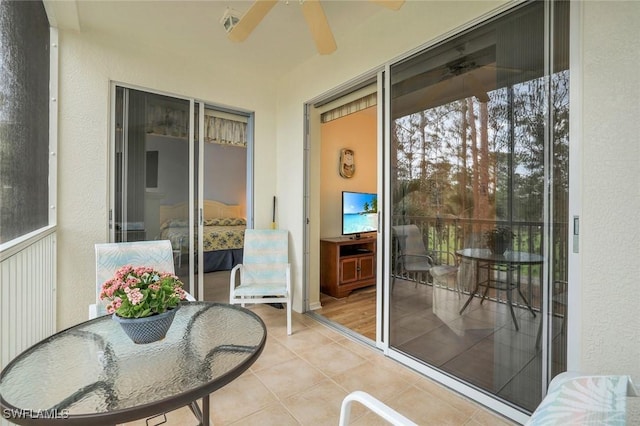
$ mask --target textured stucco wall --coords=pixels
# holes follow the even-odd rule
[[[572,86],[572,90],[582,90],[583,105],[571,106],[572,111],[583,111],[582,139],[579,143],[582,151],[582,179],[579,183],[582,203],[581,222],[581,277],[579,301],[583,319],[579,329],[581,343],[579,357],[581,370],[597,374],[631,374],[636,383],[640,383],[640,231],[638,216],[640,209],[640,82],[637,75],[640,68],[640,2],[582,2],[582,87]],[[638,405],[640,397],[630,401],[631,416],[629,424],[640,424]]]

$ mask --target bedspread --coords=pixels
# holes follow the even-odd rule
[[[225,219],[209,220],[205,221],[203,233],[203,246],[205,252],[221,250],[238,249],[243,248],[244,240],[244,231],[246,228],[246,222],[242,219],[233,219],[227,218]],[[160,238],[170,240],[174,249],[188,250],[189,232],[188,221],[172,219],[166,222],[161,227],[161,231]]]

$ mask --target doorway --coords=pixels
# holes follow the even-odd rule
[[[313,180],[318,189],[318,237],[314,244],[317,250],[312,256],[317,260],[318,268],[313,276],[318,283],[317,304],[314,313],[351,334],[375,343],[378,324],[377,308],[377,240],[379,228],[378,203],[378,137],[377,86],[370,80],[355,91],[352,87],[347,93],[327,101],[315,103],[310,114],[310,129],[315,138],[313,143],[317,152],[317,175]]]
[[[118,242],[153,240],[170,240],[173,251],[174,270],[190,293],[200,300],[228,301],[229,270],[242,261],[244,231],[250,224],[251,201],[251,178],[252,114],[220,107],[189,98],[183,98],[127,87],[114,83],[112,87],[114,103],[112,112],[111,211],[110,217],[111,241]]]
[[[387,115],[378,125],[384,157],[377,157],[385,176],[376,188],[382,197],[383,227],[378,234],[377,261],[386,270],[377,277],[378,314],[379,327],[376,342],[391,357],[481,402],[491,398],[490,407],[516,420],[539,404],[551,379],[566,368],[568,293],[569,107],[569,2],[527,2],[391,64],[383,71],[385,95],[377,109]],[[322,265],[316,262],[312,246],[309,252],[309,307],[314,310],[314,291]],[[309,140],[320,141],[320,129],[313,129],[320,113],[310,113]],[[322,240],[320,225],[309,222],[310,244]],[[430,258],[431,268],[415,269],[415,255]],[[306,194],[321,193],[321,182],[308,181]],[[489,242],[499,236],[507,236],[506,252]],[[320,155],[318,146],[307,145],[307,157],[314,158]],[[409,229],[417,231],[416,244],[408,248]],[[310,174],[320,176],[319,164],[308,162]],[[319,200],[309,199],[310,212],[320,211]]]

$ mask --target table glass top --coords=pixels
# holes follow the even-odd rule
[[[78,325],[51,336],[26,351],[9,364],[0,375],[0,403],[24,410],[50,410],[63,411],[70,416],[111,412],[174,398],[181,395],[199,393],[196,397],[205,395],[224,385],[248,368],[262,350],[266,337],[266,328],[259,317],[246,309],[224,304],[194,302],[181,305],[165,338],[161,341],[147,344],[134,344],[115,321],[108,315]]]
[[[484,248],[464,248],[466,249],[457,250],[456,253],[461,256],[467,258],[492,262],[515,263],[520,263],[524,264],[529,263],[543,263],[543,257],[537,254],[524,252],[507,250],[504,254],[495,254],[491,252],[491,250]]]

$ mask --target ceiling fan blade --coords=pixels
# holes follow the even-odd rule
[[[257,26],[271,9],[277,4],[278,0],[256,0],[255,2],[240,19],[239,21],[228,34],[228,38],[233,41],[238,41],[236,42],[244,41]]]
[[[302,11],[305,19],[310,30],[318,51],[321,54],[329,54],[335,51],[337,47],[333,34],[326,18],[326,16],[319,0],[305,0],[302,4]]]
[[[403,5],[405,1],[403,0],[370,0],[370,1],[378,4],[392,10],[399,10]]]
[[[483,85],[474,74],[473,70],[465,75],[467,84],[468,83],[472,90],[473,95],[477,98],[480,102],[485,103],[490,101],[486,88]]]

